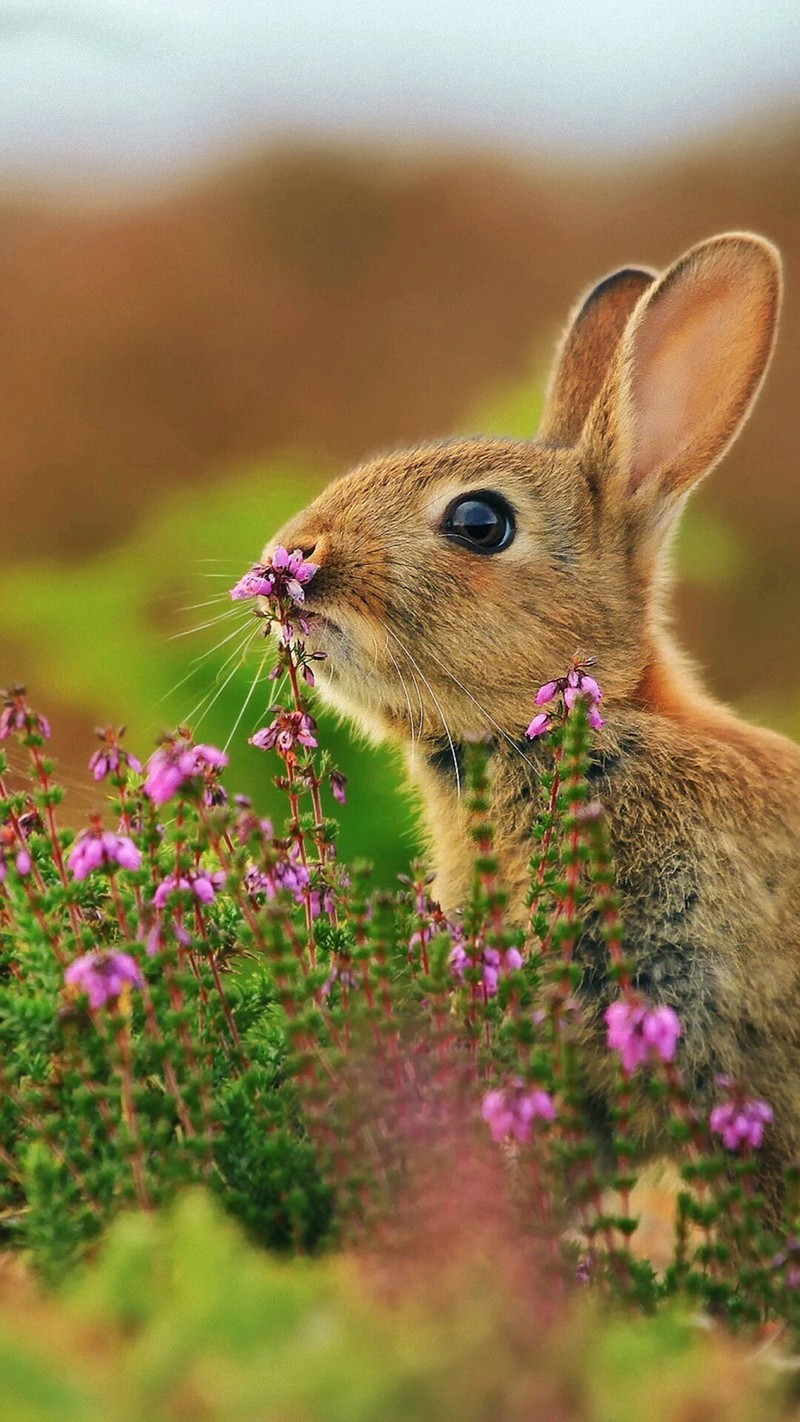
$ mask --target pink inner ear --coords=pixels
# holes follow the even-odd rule
[[[687,279],[661,292],[634,334],[630,366],[629,407],[632,420],[631,487],[635,489],[660,470],[675,467],[676,483],[681,484],[697,472],[697,457],[712,463],[740,418],[742,402],[747,399],[758,340],[757,313],[747,287],[719,275],[713,282],[707,277],[702,281]],[[687,468],[678,469],[687,458]]]

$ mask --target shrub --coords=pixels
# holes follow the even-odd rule
[[[274,1248],[312,1253],[336,1241],[379,1243],[383,1258],[403,1261],[423,1217],[432,1222],[424,1252],[440,1255],[455,1221],[497,1216],[525,1267],[554,1296],[586,1285],[646,1311],[676,1297],[751,1324],[776,1316],[796,1324],[800,1253],[796,1237],[797,1179],[789,1172],[782,1218],[766,1212],[757,1186],[757,1153],[772,1118],[769,1103],[751,1100],[743,1084],[725,1080],[709,1120],[696,1112],[677,1063],[680,1023],[671,1008],[644,1000],[625,952],[605,818],[586,781],[591,737],[601,718],[602,692],[584,659],[539,689],[528,736],[545,737],[552,753],[532,848],[529,923],[510,925],[494,842],[485,746],[468,746],[468,802],[476,862],[471,893],[458,919],[443,914],[423,867],[415,865],[394,894],[371,890],[366,866],[339,864],[328,800],[345,801],[346,783],[321,749],[308,701],[316,656],[304,646],[303,588],[316,571],[298,555],[279,550],[271,565],[252,568],[232,593],[253,600],[279,645],[275,673],[289,694],[251,741],[257,750],[278,756],[288,823],[277,828],[222,788],[225,753],[194,741],[187,727],[164,739],[144,769],[110,727],[89,763],[94,779],[112,785],[113,830],[97,814],[77,837],[57,825],[60,792],[46,748],[50,728],[17,687],[8,692],[0,721],[0,739],[18,738],[28,756],[28,781],[0,773],[0,1222],[6,1247],[25,1249],[48,1281],[62,1282],[119,1211],[165,1205],[187,1184],[205,1183],[254,1240]],[[641,1163],[633,1108],[650,1095],[667,1121],[681,1170],[671,1263],[660,1273],[631,1245],[637,1224],[630,1199]],[[584,1064],[586,1026],[575,947],[588,923],[601,925],[614,997],[605,1014],[609,1071],[614,1079],[613,1152],[599,1151]]]

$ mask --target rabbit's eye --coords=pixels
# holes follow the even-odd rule
[[[449,506],[444,518],[443,531],[446,537],[477,553],[495,553],[503,550],[512,542],[515,532],[514,512],[507,501],[496,492],[478,491],[465,496],[461,496]]]

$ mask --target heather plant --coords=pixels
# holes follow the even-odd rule
[[[788,1171],[783,1199],[765,1201],[759,1189],[759,1154],[773,1125],[771,1103],[752,1099],[745,1083],[720,1078],[710,1114],[697,1107],[680,1065],[681,1022],[671,1007],[646,1000],[626,951],[604,807],[593,797],[589,772],[593,735],[602,724],[602,693],[591,658],[580,656],[532,694],[528,737],[542,759],[541,808],[531,847],[529,914],[525,926],[510,922],[495,844],[486,745],[468,745],[465,791],[475,852],[471,891],[458,917],[444,914],[424,865],[413,864],[394,894],[371,887],[368,865],[339,862],[333,809],[346,803],[346,781],[320,744],[312,703],[316,654],[305,646],[304,589],[317,570],[297,552],[281,549],[238,581],[231,597],[249,603],[276,651],[269,717],[250,739],[254,754],[276,760],[287,820],[273,824],[223,786],[227,755],[179,726],[142,765],[113,727],[102,731],[89,769],[109,801],[78,834],[59,826],[60,789],[47,750],[49,727],[17,687],[8,690],[0,720],[0,740],[16,739],[28,759],[27,777],[0,768],[0,1220],[5,1247],[23,1249],[50,1281],[64,1280],[117,1213],[166,1205],[185,1185],[204,1183],[257,1243],[303,1253],[343,1241],[373,1242],[402,1255],[405,1222],[443,1197],[480,1177],[492,1183],[484,1208],[508,1211],[525,1264],[556,1293],[590,1288],[646,1310],[676,1296],[745,1324],[778,1316],[796,1326],[800,1263],[797,1173]],[[644,1164],[638,1120],[645,1110],[680,1167],[672,1261],[658,1273],[637,1248],[634,1188]],[[605,1072],[615,1079],[612,1150],[600,1147],[589,1059],[599,1031]],[[588,934],[603,944],[601,1022],[582,992]]]

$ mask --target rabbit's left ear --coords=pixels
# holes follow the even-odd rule
[[[635,305],[654,280],[654,273],[638,268],[624,268],[603,279],[581,300],[569,319],[556,356],[545,399],[537,440],[560,445],[572,445],[577,443],[592,405],[602,389],[621,338]]]
[[[751,410],[773,350],[781,293],[780,254],[769,242],[751,234],[720,235],[696,246],[664,273],[638,306],[623,336],[607,385],[587,427],[587,438],[603,447],[607,486],[630,505],[666,510],[722,456]]]

